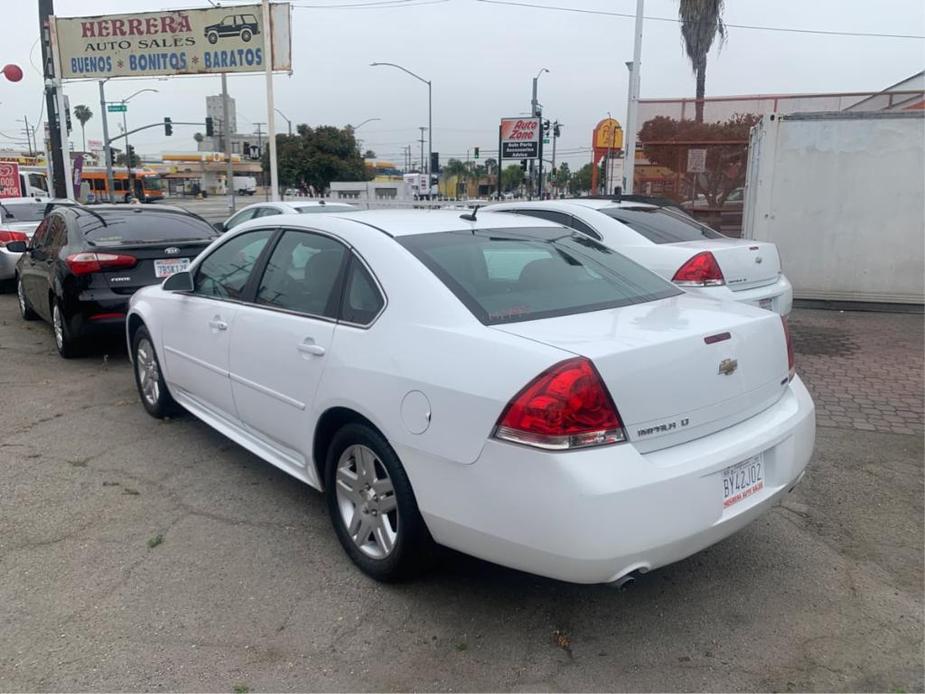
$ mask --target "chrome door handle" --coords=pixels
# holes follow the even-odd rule
[[[302,343],[297,346],[297,349],[301,352],[312,355],[318,356],[322,356],[327,352],[323,346],[312,343]]]
[[[220,331],[224,331],[228,329],[228,324],[219,318],[217,317],[214,319],[209,321],[209,326],[214,329]]]

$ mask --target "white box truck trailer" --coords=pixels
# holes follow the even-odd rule
[[[768,114],[752,129],[747,173],[743,227],[743,237],[777,244],[785,273],[793,285],[795,299],[912,304],[925,303],[925,111],[907,111],[807,113],[786,115]]]

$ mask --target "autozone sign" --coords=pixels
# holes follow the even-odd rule
[[[20,184],[19,168],[17,163],[7,162],[0,162],[0,199],[21,197],[22,195]]]
[[[262,7],[258,5],[236,5],[232,6],[114,15],[54,18],[61,77],[65,79],[217,73],[264,71],[269,60],[264,51],[264,39],[268,29],[264,24]],[[289,3],[275,3],[270,6],[272,69],[287,71],[291,69],[290,9]]]
[[[540,136],[542,131],[539,118],[502,118],[501,123],[501,159],[531,159],[539,157]]]

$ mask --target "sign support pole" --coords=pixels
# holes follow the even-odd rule
[[[277,160],[275,113],[273,86],[273,63],[272,24],[269,0],[262,0],[264,35],[264,57],[266,69],[266,85],[269,150],[269,162],[272,188],[271,197],[272,201],[279,201],[279,188]]]
[[[498,179],[497,184],[498,196],[498,200],[502,200],[502,179],[503,163],[504,161],[502,157],[502,128],[499,124],[498,139]]]
[[[55,80],[56,104],[62,163],[61,172],[64,178],[66,195],[69,200],[75,200],[69,148],[69,142],[67,129],[65,101],[63,89],[63,82],[58,76]],[[56,75],[60,72],[60,57],[58,49],[57,34],[54,24],[53,18],[49,17],[49,29],[53,63]]]
[[[109,144],[108,118],[104,87],[106,80],[99,80],[100,103],[104,146],[104,151],[106,170],[106,182],[108,194],[108,201],[112,202],[114,198],[113,164],[111,148]]]
[[[641,54],[643,27],[644,0],[637,0],[634,37],[634,53],[629,82],[629,98],[625,136],[624,187],[623,192],[628,195],[633,193],[634,187],[634,175],[637,132],[639,127],[637,122],[640,85]]]

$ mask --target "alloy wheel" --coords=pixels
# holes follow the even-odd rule
[[[399,527],[397,499],[392,481],[386,469],[373,450],[366,446],[357,444],[346,448],[337,462],[335,488],[338,508],[348,535],[360,551],[373,559],[383,559],[391,554],[398,539]]]
[[[152,407],[156,406],[160,397],[160,376],[159,369],[152,344],[148,339],[144,338],[139,341],[136,351],[135,357],[136,371],[142,394],[146,402]]]
[[[59,350],[63,350],[65,342],[63,321],[59,307],[56,302],[52,309],[53,327],[56,344]]]

